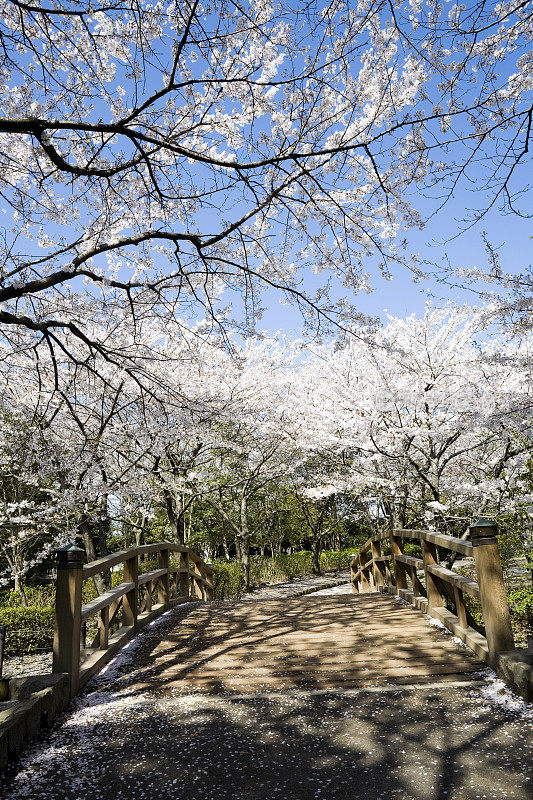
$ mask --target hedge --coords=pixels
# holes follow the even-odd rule
[[[253,588],[260,585],[278,583],[312,574],[312,560],[310,551],[300,551],[289,555],[280,555],[273,559],[267,557],[253,556],[250,561],[250,583]],[[241,570],[237,561],[214,560],[214,589],[215,599],[231,599],[240,597],[244,592],[244,582]],[[323,551],[320,560],[322,570],[333,570],[348,569],[349,556],[353,549],[342,551]]]
[[[6,635],[5,654],[10,655],[31,653],[41,649],[51,649],[53,644],[54,624],[54,609],[50,607],[32,607],[12,606],[10,607],[0,608],[0,624],[6,625]]]
[[[519,589],[513,590],[508,593],[508,598],[514,635],[517,643],[526,645],[527,641],[527,637],[533,634],[533,587],[526,587]]]

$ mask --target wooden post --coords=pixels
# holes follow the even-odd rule
[[[358,593],[358,588],[355,583],[355,577],[357,569],[357,559],[356,554],[350,554],[349,559],[350,581],[353,594],[354,593]]]
[[[82,582],[84,551],[72,544],[61,548],[57,552],[57,568],[55,614],[55,627],[53,649],[53,663],[52,672],[57,673],[68,673],[70,677],[70,693],[71,697],[77,693],[79,686],[80,652],[82,590]]]
[[[372,541],[371,545],[373,561],[373,572],[375,587],[385,586],[385,579],[383,569],[382,562],[375,560],[380,558],[382,554],[381,541],[376,542]]]
[[[167,571],[165,575],[161,576],[158,580],[158,602],[167,605],[169,601],[169,550],[168,547],[160,550],[158,557],[158,563],[159,569],[166,569]]]
[[[180,595],[184,597],[190,597],[189,562],[189,552],[181,552],[180,555],[180,569],[182,570],[180,573]]]
[[[403,555],[403,542],[402,537],[396,534],[396,529],[391,529],[391,543],[394,567],[394,571],[396,584],[396,591],[403,589],[407,589],[407,582],[405,565],[401,562],[396,561],[395,555]]]
[[[489,653],[493,657],[496,653],[515,649],[503,575],[497,540],[497,525],[482,517],[470,527],[477,578],[480,590],[480,596]]]
[[[427,568],[438,563],[437,552],[437,546],[433,543],[423,540],[421,541],[424,566],[428,606],[428,613],[433,608],[445,606],[439,587],[438,582],[433,575],[429,572]]]
[[[135,627],[137,623],[138,605],[138,587],[137,583],[138,577],[138,558],[137,553],[124,562],[124,582],[134,582],[134,588],[125,594],[123,598],[122,624],[128,627],[132,626]]]

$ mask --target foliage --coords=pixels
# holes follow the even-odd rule
[[[5,651],[6,655],[31,653],[41,649],[50,649],[53,643],[54,623],[54,609],[43,606],[35,607],[10,606],[12,607],[0,607],[0,624],[6,625],[6,642]]]
[[[28,584],[25,588],[25,592],[28,600],[29,606],[36,608],[49,608],[53,607],[55,600],[55,585],[51,584],[33,586]],[[12,589],[0,589],[0,609],[6,607],[21,606],[21,599],[19,593]]]
[[[215,599],[227,599],[238,598],[244,593],[245,587],[244,577],[240,568],[239,564],[234,561],[230,562],[216,560],[213,562],[214,574],[213,578],[214,582],[214,595]]]
[[[526,646],[528,637],[533,636],[533,587],[529,587],[509,591],[508,598],[515,639],[519,645]]]
[[[310,551],[302,551],[290,554],[283,554],[274,558],[268,558],[257,556],[252,556],[250,574],[252,587],[283,582],[312,574],[312,560]],[[214,565],[215,599],[235,598],[241,596],[245,590],[244,580],[238,564],[234,561],[230,562],[215,560]],[[321,555],[321,566],[323,570],[343,570],[348,568],[348,561],[351,550],[339,551],[323,551]]]

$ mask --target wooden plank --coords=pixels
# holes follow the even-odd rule
[[[392,682],[408,683],[455,678],[460,680],[478,670],[482,666],[472,653],[460,649],[438,629],[430,627],[414,609],[399,604],[386,593],[278,601],[202,606],[190,612],[150,656],[158,665],[166,687],[172,683],[173,691],[248,692],[263,687],[268,690],[304,687],[353,687]]]
[[[111,605],[115,601],[120,599],[125,594],[133,589],[135,585],[133,582],[124,582],[81,607],[81,619],[84,620],[106,607]]]
[[[136,548],[129,548],[109,555],[89,563],[83,567],[83,580],[88,579],[101,572],[109,570],[112,567],[122,563],[136,551]]]
[[[467,556],[473,556],[473,546],[471,542],[459,539],[459,538],[450,536],[433,531],[410,529],[398,529],[393,533],[404,538],[409,538],[428,541],[442,547]]]
[[[149,582],[155,580],[165,574],[167,569],[161,568],[138,576],[137,583],[139,586]]]
[[[329,677],[333,679],[341,676],[345,679],[364,679],[369,676],[394,676],[409,675],[413,677],[445,674],[470,673],[478,671],[485,665],[480,662],[472,662],[467,665],[458,662],[452,663],[443,660],[439,662],[434,661],[429,664],[396,663],[392,664],[384,663],[365,666],[361,665],[344,666],[338,669],[314,665],[312,669],[304,664],[292,667],[285,667],[281,663],[272,667],[266,666],[247,666],[245,672],[241,669],[224,666],[219,669],[211,669],[204,665],[177,665],[173,668],[169,668],[169,674],[182,674],[185,680],[209,680],[213,678],[219,678],[224,681],[241,677],[247,680],[255,678],[268,678],[302,676],[308,676],[314,679],[323,680]]]
[[[461,575],[440,565],[428,565],[427,570],[430,574],[434,575],[453,586],[458,588],[477,599],[480,599],[480,592],[478,583],[471,579]]]
[[[85,580],[94,576],[94,575],[107,570],[119,564],[136,555],[141,555],[157,553],[163,549],[167,549],[172,552],[187,553],[193,561],[204,564],[202,558],[187,547],[170,542],[158,542],[158,543],[143,545],[125,549],[101,558],[87,564],[83,568],[83,579]],[[204,566],[207,570],[211,569],[205,565]]]
[[[424,564],[423,559],[401,554],[395,555],[395,560],[413,566],[417,569],[423,569]]]

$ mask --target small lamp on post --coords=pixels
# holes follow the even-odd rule
[[[498,524],[486,518],[482,517],[469,527],[469,530],[473,546],[476,547],[482,545],[497,545],[498,528]]]
[[[57,566],[58,569],[65,569],[78,568],[79,566],[83,566],[85,555],[84,550],[73,544],[69,544],[56,550]]]

